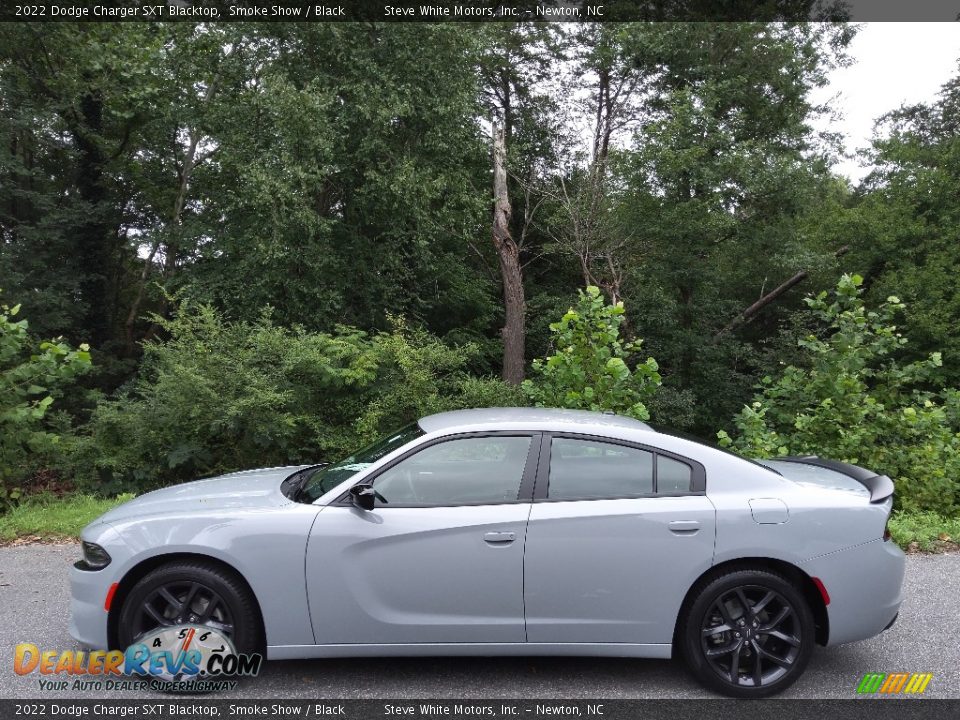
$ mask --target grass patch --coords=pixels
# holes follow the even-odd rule
[[[932,512],[923,512],[909,513],[897,512],[890,518],[889,527],[893,538],[903,549],[910,550],[934,551],[956,549],[960,541],[960,517],[948,518]]]
[[[62,496],[40,495],[29,497],[8,513],[0,515],[0,543],[10,542],[23,537],[38,537],[42,539],[54,539],[77,538],[84,527],[99,516],[115,506],[132,498],[133,494],[125,494],[113,499],[106,499],[84,494]]]

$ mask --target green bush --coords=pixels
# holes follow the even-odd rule
[[[427,333],[396,324],[393,332],[373,336],[346,326],[328,334],[276,327],[266,313],[255,321],[227,322],[210,307],[185,304],[171,320],[156,318],[170,338],[146,343],[138,378],[116,396],[100,401],[82,435],[72,444],[72,469],[83,486],[110,494],[131,488],[142,489],[244,468],[332,460],[379,434],[431,412],[477,404],[502,404],[518,398],[498,380],[470,378],[464,370],[476,349],[471,346],[449,347]]]
[[[0,510],[4,510],[21,496],[21,482],[35,469],[36,459],[54,448],[60,437],[43,424],[56,395],[74,378],[90,369],[89,347],[82,345],[75,351],[60,339],[36,344],[29,334],[27,320],[14,320],[21,307],[2,305],[0,309]]]
[[[909,511],[928,510],[954,515],[960,508],[960,401],[956,390],[932,391],[928,389],[943,361],[938,352],[923,360],[903,361],[899,358],[908,343],[893,321],[904,305],[894,296],[874,310],[867,308],[861,296],[862,277],[844,275],[833,294],[823,292],[805,302],[825,329],[821,336],[811,335],[801,340],[796,364],[785,367],[779,378],[764,377],[752,404],[743,408],[733,421],[737,429],[734,438],[720,430],[720,443],[756,457],[813,454],[860,465],[888,475],[896,481],[899,507]]]
[[[531,377],[523,383],[523,389],[534,404],[543,407],[555,407],[616,412],[643,420],[649,419],[649,413],[645,404],[659,388],[661,381],[656,361],[650,357],[631,368],[629,364],[634,355],[640,351],[642,340],[623,342],[620,338],[620,328],[624,318],[623,302],[607,305],[598,287],[590,286],[580,292],[576,306],[569,309],[559,321],[550,325],[555,353],[547,358],[534,360]]]
[[[442,343],[423,330],[412,330],[395,318],[393,333],[379,335],[372,341],[378,368],[375,380],[365,388],[363,405],[356,427],[364,441],[371,441],[382,434],[423,416],[442,411],[474,407],[499,407],[525,404],[520,389],[493,378],[480,378],[469,375],[465,368],[479,350],[473,343],[452,347]]]

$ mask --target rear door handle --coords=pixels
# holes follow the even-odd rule
[[[515,532],[489,532],[484,534],[483,538],[486,543],[498,545],[507,544],[514,542],[516,538]]]
[[[695,534],[699,531],[700,525],[699,521],[689,520],[679,520],[669,522],[668,526],[671,532],[681,535],[690,535]]]

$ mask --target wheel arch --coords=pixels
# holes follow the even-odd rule
[[[713,566],[699,576],[688,590],[681,605],[674,625],[673,644],[675,652],[678,647],[679,635],[683,620],[699,590],[716,577],[732,570],[768,570],[784,576],[798,588],[808,605],[814,617],[815,625],[815,640],[818,645],[825,646],[829,639],[829,617],[823,596],[812,578],[798,566],[783,560],[766,557],[745,557],[728,560]]]
[[[236,576],[253,598],[254,606],[260,631],[259,635],[264,646],[258,650],[265,654],[266,636],[266,629],[260,602],[250,583],[238,569],[228,562],[208,554],[189,552],[173,552],[151,556],[140,561],[128,570],[118,584],[110,605],[107,624],[108,647],[113,648],[117,646],[119,618],[123,604],[133,587],[152,570],[167,564],[180,561],[201,561],[218,567]]]

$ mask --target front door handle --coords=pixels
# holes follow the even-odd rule
[[[700,525],[699,521],[689,520],[679,520],[669,522],[668,526],[671,532],[680,535],[690,535],[695,534],[699,531]]]
[[[489,544],[499,545],[508,544],[514,542],[516,538],[515,532],[489,532],[484,534],[483,539]]]

